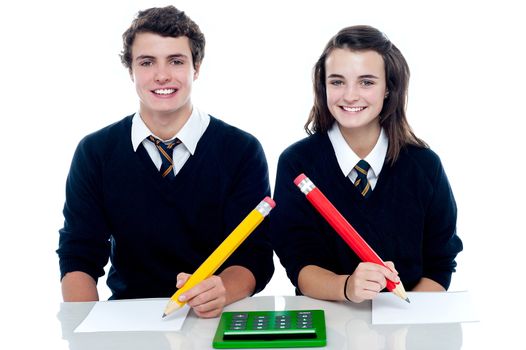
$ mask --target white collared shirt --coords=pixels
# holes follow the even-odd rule
[[[354,167],[361,159],[359,156],[357,156],[345,140],[339,128],[337,123],[333,123],[332,127],[328,132],[328,136],[333,146],[338,163],[344,175],[350,179],[353,184],[358,175]],[[370,166],[367,177],[372,189],[376,186],[377,180],[384,163],[388,147],[388,140],[387,136],[382,128],[378,139],[373,149],[364,159]]]
[[[178,133],[168,140],[163,140],[152,132],[149,129],[142,119],[139,112],[135,113],[132,120],[131,139],[134,151],[137,151],[138,147],[142,143],[156,167],[160,169],[162,164],[162,160],[158,150],[154,143],[147,139],[151,134],[164,142],[168,142],[177,138],[181,140],[181,144],[174,148],[174,152],[172,156],[174,163],[174,171],[176,176],[190,156],[194,154],[198,142],[204,133],[210,122],[210,116],[193,107],[192,113],[187,121]]]

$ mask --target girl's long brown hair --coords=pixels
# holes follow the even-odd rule
[[[386,86],[388,93],[379,116],[380,125],[386,132],[389,142],[389,146],[386,159],[391,165],[395,162],[404,146],[409,145],[414,145],[422,147],[429,147],[424,141],[416,137],[407,121],[406,114],[407,95],[410,72],[406,60],[398,49],[382,32],[370,26],[360,25],[345,28],[338,32],[328,43],[314,67],[313,73],[314,103],[304,129],[309,134],[316,132],[327,132],[333,124],[334,119],[327,106],[325,61],[333,50],[337,48],[358,51],[373,50],[382,56],[385,68]]]

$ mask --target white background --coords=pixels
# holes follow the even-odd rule
[[[523,255],[526,190],[524,176],[525,63],[526,59],[523,12],[514,1],[440,1],[436,2],[376,1],[210,1],[182,0],[173,3],[199,24],[207,39],[206,52],[199,79],[194,86],[193,102],[200,108],[255,135],[262,143],[267,155],[273,185],[278,155],[285,147],[304,136],[303,126],[312,103],[311,69],[329,38],[346,25],[370,24],[385,32],[404,54],[411,68],[408,117],[415,132],[439,154],[449,177],[459,207],[458,232],[466,248],[458,257],[458,271],[453,277],[452,290],[468,289],[475,295],[483,321],[505,319],[526,308],[520,297],[525,289]],[[74,148],[83,136],[136,111],[138,107],[136,95],[127,71],[120,63],[121,36],[138,10],[169,3],[152,1],[35,1],[3,5],[0,26],[0,131],[1,181],[0,252],[2,319],[11,322],[7,337],[31,343],[41,336],[52,334],[61,343],[53,321],[61,299],[57,255],[58,230],[61,226],[65,182]],[[293,289],[279,264],[274,278],[262,294],[293,294]],[[27,339],[24,324],[36,331],[34,339]],[[101,297],[106,298],[110,293],[100,284]]]

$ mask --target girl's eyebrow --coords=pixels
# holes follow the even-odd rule
[[[359,76],[359,78],[364,79],[364,78],[371,79],[378,79],[380,78],[376,76],[371,74],[367,74]]]
[[[365,75],[361,75],[357,78],[362,79],[379,79],[379,77],[372,74],[363,74]],[[328,78],[344,78],[344,76],[340,74],[331,74],[326,77]]]
[[[331,74],[326,77],[328,78],[344,78],[343,75],[337,74]]]

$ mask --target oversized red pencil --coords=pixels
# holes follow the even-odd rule
[[[333,228],[344,240],[358,256],[362,261],[375,263],[387,267],[384,262],[334,206],[325,196],[313,183],[305,174],[301,174],[293,181],[305,195],[308,200]],[[395,283],[387,278],[387,289],[408,302],[409,301],[404,288],[401,282]]]

